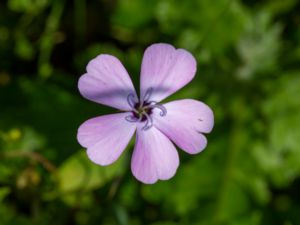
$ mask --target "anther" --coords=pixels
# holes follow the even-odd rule
[[[143,113],[143,114],[146,118],[147,119],[146,122],[145,126],[141,129],[146,130],[147,130],[151,128],[153,125],[153,121],[151,117],[146,113]]]
[[[127,116],[124,118],[129,122],[137,122],[141,120],[141,116],[138,118],[131,115]]]
[[[152,94],[153,90],[153,88],[149,88],[146,92],[143,98],[143,101],[141,102],[148,102],[148,101],[150,98]]]
[[[151,100],[150,105],[146,106],[145,109],[150,109],[157,108],[161,110],[160,115],[160,116],[164,116],[168,113],[167,112],[166,108],[162,105],[154,101],[152,101]]]
[[[129,95],[128,93],[127,100],[127,101],[130,107],[133,108],[134,108],[135,104],[134,98],[135,100],[134,94],[130,93]]]
[[[166,108],[162,105],[155,101],[149,101],[151,97],[153,90],[152,88],[149,88],[146,92],[144,96],[142,101],[137,101],[135,95],[132,93],[128,94],[127,99],[128,104],[131,108],[133,114],[131,115],[126,116],[125,119],[129,122],[142,122],[146,121],[144,127],[141,129],[146,130],[150,129],[153,125],[153,120],[151,116],[150,116],[152,113],[152,109],[156,108],[160,109],[160,116],[164,116],[168,113],[167,112]]]

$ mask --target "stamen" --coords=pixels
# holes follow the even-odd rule
[[[140,114],[138,119],[137,117],[130,115],[125,117],[125,119],[129,122],[140,122],[142,119],[142,115]]]
[[[137,122],[139,119],[131,115],[127,116],[124,118],[129,122]]]
[[[150,109],[157,108],[161,110],[160,115],[160,116],[164,116],[168,113],[167,112],[166,108],[162,105],[154,101],[149,102],[150,104],[150,105],[143,107],[146,109]]]
[[[162,105],[155,101],[148,101],[151,97],[153,90],[152,88],[149,88],[146,92],[144,96],[142,101],[138,101],[136,100],[136,96],[132,93],[128,94],[127,98],[127,102],[131,108],[131,112],[134,114],[126,116],[125,119],[129,122],[142,122],[146,121],[145,126],[141,129],[146,130],[150,129],[153,125],[153,120],[151,116],[150,116],[152,113],[152,109],[156,108],[160,109],[160,116],[164,116],[168,113],[167,112],[166,108]]]
[[[146,113],[143,113],[144,117],[145,116],[147,120],[145,126],[141,129],[146,130],[147,130],[153,126],[153,121],[151,117]]]
[[[133,111],[138,114],[138,112],[135,108],[135,103],[136,105],[135,100],[135,98],[133,93],[129,93],[131,94],[128,94],[127,99],[127,101],[132,110]]]
[[[140,102],[148,102],[148,101],[150,98],[152,94],[153,90],[153,88],[149,88],[146,92],[146,94],[144,96],[143,101]]]
[[[134,95],[135,94],[132,93],[128,94],[127,99],[127,101],[129,105],[132,109],[134,109],[135,103],[134,99],[135,99]]]

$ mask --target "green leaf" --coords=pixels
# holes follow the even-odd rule
[[[300,86],[300,72],[298,71],[282,74],[281,78],[276,81],[270,89],[270,97],[263,103],[263,111],[265,116],[269,123],[268,134],[268,142],[263,146],[257,149],[256,153],[257,159],[260,163],[261,167],[271,176],[274,183],[280,186],[287,185],[300,175],[300,159],[299,155],[300,147],[299,149],[300,131],[300,104],[299,100]]]
[[[245,79],[248,79],[259,73],[260,74],[267,75],[271,72],[277,69],[280,48],[281,48],[280,38],[280,34],[282,29],[280,24],[273,24],[271,27],[271,15],[263,11],[264,12],[257,13],[247,25],[246,31],[241,38],[237,46],[237,50],[242,60],[243,65],[239,67],[237,71],[238,76]]]
[[[150,21],[151,21],[154,10],[155,2],[157,1],[137,0],[121,0],[123,1],[119,1],[115,12],[112,17],[112,20],[115,25],[122,27],[131,29],[135,29],[140,28],[144,26]]]
[[[63,193],[78,191],[86,191],[98,188],[102,186],[108,182],[114,177],[119,176],[123,173],[124,157],[122,157],[115,163],[109,166],[103,167],[95,164],[91,161],[88,158],[85,151],[81,150],[66,160],[58,169],[59,190]]]
[[[11,189],[8,187],[1,187],[0,190],[0,202],[4,200],[3,199],[11,192]]]

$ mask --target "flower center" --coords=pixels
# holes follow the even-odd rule
[[[165,116],[167,112],[166,108],[162,105],[154,101],[149,101],[150,98],[152,93],[152,89],[148,89],[146,93],[143,100],[138,102],[136,102],[136,101],[133,94],[129,94],[127,97],[127,101],[130,106],[132,110],[132,115],[126,116],[125,119],[130,122],[146,122],[144,128],[143,126],[143,130],[147,130],[153,126],[153,121],[152,116],[154,107],[155,108],[161,109],[160,116]]]

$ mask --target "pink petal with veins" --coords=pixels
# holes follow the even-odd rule
[[[154,44],[147,48],[144,54],[142,63],[141,74],[140,88],[141,92],[141,99],[143,99],[149,89],[153,90],[150,100],[159,102],[175,92],[184,86],[192,80],[195,75],[196,71],[196,61],[194,57],[187,51],[183,49],[175,49],[172,45],[159,43],[161,44]]]
[[[79,80],[78,85],[80,92],[84,97],[90,100],[95,102],[113,107],[122,110],[129,110],[131,109],[126,99],[129,94],[133,94],[135,99],[137,99],[135,90],[131,80],[126,70],[123,66],[121,62],[115,57],[110,55],[101,54],[89,62],[87,66],[87,73],[81,76]]]
[[[140,126],[137,130],[136,144],[134,150],[132,157],[131,165],[131,169],[134,176],[143,183],[150,184],[154,183],[158,180],[165,180],[169,179],[174,176],[179,165],[179,158],[178,153],[175,147],[169,139],[157,129],[154,127],[148,130],[142,130]]]
[[[214,123],[214,116],[212,110],[205,104],[199,101],[194,100],[190,99],[180,100],[174,101],[164,104],[165,109],[166,108],[167,112],[166,116],[162,117],[159,115],[160,111],[155,109],[154,122],[154,126],[157,128],[173,141],[174,143],[185,151],[191,154],[195,154],[200,152],[206,147],[207,143],[207,138],[201,133],[208,133],[212,130]]]
[[[136,123],[131,123],[125,120],[126,115],[127,117],[131,113],[116,113],[118,114],[113,114],[101,116],[90,119],[86,121],[79,127],[77,135],[78,142],[84,147],[86,147],[88,156],[94,163],[102,165],[108,165],[112,163],[117,160],[128,144],[132,137],[136,129]]]

